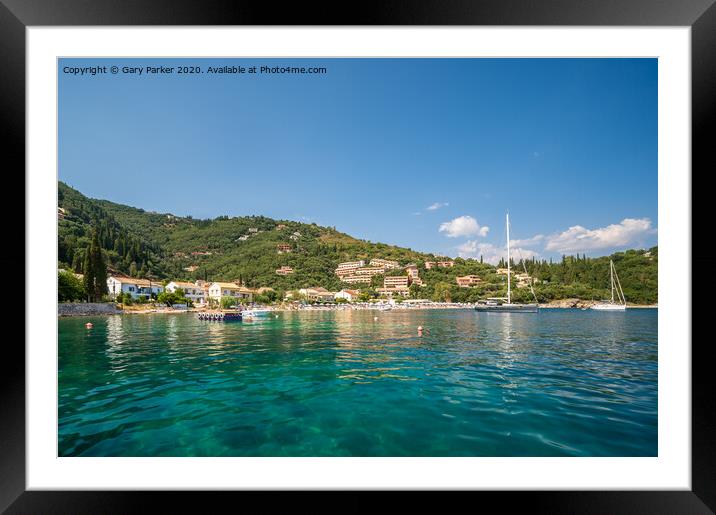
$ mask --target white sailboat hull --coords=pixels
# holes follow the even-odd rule
[[[265,309],[250,309],[248,310],[244,310],[242,313],[244,317],[251,318],[265,317],[271,314],[271,310]]]
[[[483,312],[502,313],[539,313],[539,308],[538,304],[503,304],[499,305],[479,304],[474,307],[475,311]]]
[[[607,311],[625,311],[627,306],[619,304],[603,303],[596,304],[590,307],[594,310]]]

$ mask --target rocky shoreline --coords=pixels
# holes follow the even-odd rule
[[[565,309],[567,308],[584,309],[590,308],[600,301],[584,300],[571,298],[569,299],[563,299],[550,301],[549,303],[544,304],[540,304],[540,308],[560,308]],[[627,308],[657,308],[659,305],[637,305],[627,304]]]
[[[69,316],[91,316],[98,315],[121,314],[124,312],[117,308],[116,304],[112,303],[58,303],[58,316],[62,317]]]

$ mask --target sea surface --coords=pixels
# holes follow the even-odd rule
[[[193,313],[59,318],[58,456],[657,456],[657,309],[638,309],[616,312],[546,309],[538,313],[481,313],[457,310],[285,312],[264,320],[226,323],[199,321]],[[95,325],[90,331],[84,327],[89,320]],[[427,329],[418,336],[419,324]]]

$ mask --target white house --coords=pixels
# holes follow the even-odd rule
[[[344,299],[349,302],[357,301],[360,292],[357,290],[344,289],[334,294],[334,299]]]
[[[222,297],[233,297],[238,299],[245,298],[252,301],[253,291],[247,288],[240,286],[235,283],[221,282],[214,282],[209,286],[208,293],[209,299],[220,301]]]
[[[173,293],[178,289],[182,289],[186,297],[194,303],[198,303],[200,304],[204,303],[204,291],[202,286],[190,282],[172,281],[165,286],[166,291]]]
[[[164,289],[160,282],[118,275],[110,275],[107,280],[108,292],[113,299],[120,293],[124,294],[129,293],[133,299],[137,299],[141,297],[149,298],[151,294],[157,295],[163,291]]]

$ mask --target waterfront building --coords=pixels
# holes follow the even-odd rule
[[[385,295],[389,297],[393,297],[395,295],[400,295],[406,297],[409,295],[409,290],[407,286],[403,287],[402,285],[397,287],[391,287],[377,288],[376,292],[381,295]]]
[[[177,289],[181,289],[184,291],[184,295],[194,303],[204,303],[204,291],[202,286],[195,283],[179,281],[171,281],[166,285],[165,290],[168,292],[174,293]]]
[[[316,287],[312,288],[303,288],[299,290],[300,294],[305,296],[309,300],[314,301],[318,301],[329,302],[334,300],[334,293],[329,291],[324,288],[320,287]]]
[[[352,302],[356,301],[360,292],[359,290],[344,289],[334,294],[334,299],[344,299],[348,301],[348,302]]]
[[[294,273],[294,271],[292,267],[287,266],[283,266],[276,270],[276,274],[281,275],[289,275]]]
[[[208,288],[208,298],[214,300],[220,301],[222,297],[232,297],[240,299],[247,299],[251,301],[253,297],[253,292],[249,289],[232,282],[212,282]]]
[[[113,298],[120,294],[130,294],[133,299],[143,298],[148,299],[153,295],[155,296],[165,290],[160,282],[147,279],[142,279],[119,275],[110,275],[107,279],[107,283],[109,295]]]
[[[456,277],[456,281],[459,287],[471,287],[476,285],[483,281],[481,278],[475,275],[469,275],[465,276],[460,276]]]

